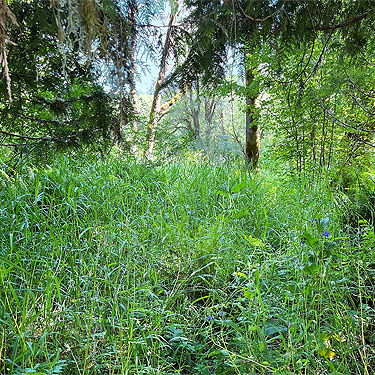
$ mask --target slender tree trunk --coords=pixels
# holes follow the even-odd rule
[[[8,59],[6,49],[6,43],[10,41],[7,38],[7,31],[6,24],[9,19],[14,25],[18,25],[15,16],[8,7],[8,3],[4,0],[0,0],[0,69],[2,70],[2,74],[5,80],[8,96],[9,101],[12,102],[11,81],[8,66]]]
[[[163,48],[161,62],[160,60],[159,71],[157,81],[155,87],[153,99],[151,107],[147,132],[147,149],[145,153],[147,160],[152,160],[152,158],[155,140],[155,134],[157,126],[161,113],[161,95],[159,89],[163,83],[165,78],[167,62],[171,40],[172,26],[175,20],[177,13],[171,13]]]
[[[206,121],[208,124],[212,124],[212,120],[216,107],[216,102],[214,98],[205,97],[205,117]]]
[[[312,180],[315,181],[316,160],[316,126],[314,121],[310,130],[310,145],[312,153],[311,155],[313,168],[312,171]]]
[[[193,117],[195,132],[196,136],[196,140],[197,142],[201,142],[200,125],[200,121],[199,117],[200,111],[200,99],[198,102],[198,107],[195,111],[194,109],[194,117]]]
[[[306,175],[306,156],[305,135],[305,123],[303,117],[302,120],[302,153],[301,155],[302,165],[303,176],[305,179]]]
[[[327,166],[327,170],[329,170],[331,165],[331,160],[333,148],[334,135],[335,123],[335,117],[332,117],[331,128],[330,140],[329,149],[328,161]],[[334,116],[336,116],[336,96],[335,94],[334,112]]]
[[[193,98],[193,92],[191,89],[190,96],[190,106],[192,111],[192,115],[194,127],[194,131],[195,139],[198,143],[201,143],[200,121],[199,115],[200,117],[201,104],[199,86],[199,81],[197,81],[196,86],[196,99],[197,97],[196,104]]]
[[[137,16],[138,9],[136,0],[128,0],[128,18],[131,25],[130,32],[130,41],[129,60],[129,64],[128,79],[130,87],[131,118],[131,128],[129,140],[133,143],[130,148],[130,152],[134,154],[137,148],[134,142],[136,135],[138,131],[138,126],[136,114],[137,114],[137,104],[136,81],[135,77],[136,73],[136,69],[135,54],[137,43],[137,32],[136,28]]]
[[[255,102],[258,95],[249,95],[247,92],[246,97],[246,104],[247,108],[246,115],[246,145],[245,149],[246,157],[246,166],[250,168],[255,171],[258,171],[259,167],[258,163],[259,159],[259,146],[260,142],[259,129],[257,122],[256,114],[255,109]],[[254,80],[254,75],[252,69],[247,67],[246,72],[246,89],[252,84]]]
[[[317,158],[316,155],[316,127],[315,123],[313,123],[310,132],[310,141],[312,153],[312,163],[315,167]]]
[[[206,144],[208,149],[209,149],[211,132],[213,129],[212,121],[214,112],[215,112],[216,106],[216,102],[214,98],[205,97],[205,119],[207,124],[206,135]]]
[[[326,130],[326,112],[325,108],[323,112],[322,131],[321,147],[320,154],[320,176],[322,172],[322,171],[325,166],[325,149],[326,137],[327,133]]]
[[[124,124],[128,124],[128,99],[124,93],[124,84],[125,78],[122,72],[124,65],[124,56],[123,52],[125,43],[123,33],[122,23],[119,24],[119,30],[115,23],[112,28],[112,32],[115,40],[117,41],[113,54],[113,60],[115,65],[118,82],[119,92],[119,118],[114,129],[114,140],[112,146],[124,138]]]
[[[224,104],[222,103],[220,107],[221,107],[220,110],[220,124],[224,135],[225,134],[227,133],[226,127],[225,125],[226,125],[224,109]]]

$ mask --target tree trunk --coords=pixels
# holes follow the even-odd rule
[[[325,108],[323,112],[322,129],[321,149],[320,152],[320,173],[321,175],[322,171],[325,167],[325,146],[327,133],[326,128],[326,111]]]
[[[195,105],[195,101],[193,99],[193,91],[191,88],[190,95],[190,105],[192,113],[192,117],[194,126],[194,130],[195,140],[199,143],[201,143],[200,121],[199,117],[200,115],[201,104],[199,88],[199,81],[197,81],[196,86],[196,95],[197,99],[196,104],[198,105]]]
[[[206,130],[206,144],[208,149],[209,149],[210,143],[210,139],[211,133],[214,127],[212,123],[213,117],[216,107],[216,102],[214,98],[205,97],[205,118],[207,127]]]
[[[4,77],[7,90],[8,96],[9,101],[12,102],[11,81],[8,66],[8,59],[6,49],[6,43],[9,42],[6,35],[7,31],[6,25],[8,20],[9,19],[13,24],[18,26],[15,15],[11,11],[8,6],[8,2],[4,0],[0,0],[0,69],[2,69],[2,76]]]
[[[161,95],[159,89],[163,83],[165,78],[167,62],[171,40],[172,26],[175,20],[177,13],[171,12],[166,35],[163,47],[162,56],[161,61],[159,67],[159,71],[157,81],[155,87],[153,99],[151,107],[147,132],[147,149],[145,153],[147,160],[152,160],[153,151],[155,140],[155,134],[158,122],[162,111],[160,106],[161,100]],[[169,108],[173,103],[168,106]]]
[[[255,109],[255,103],[257,95],[246,93],[246,104],[247,108],[246,115],[246,145],[245,149],[246,155],[246,167],[248,167],[255,171],[258,171],[259,167],[258,163],[259,159],[259,146],[260,142],[259,129],[257,122],[256,114]],[[253,83],[254,79],[254,75],[251,68],[246,68],[246,89]]]
[[[112,27],[112,33],[115,41],[113,50],[113,54],[112,58],[115,66],[115,74],[117,75],[119,91],[119,118],[114,129],[114,134],[113,136],[114,140],[112,146],[124,138],[124,124],[128,124],[128,117],[129,99],[124,91],[124,87],[125,77],[123,73],[123,68],[125,64],[124,53],[126,43],[122,30],[122,25],[120,22],[119,29],[115,23]]]
[[[136,152],[137,148],[134,142],[136,135],[138,131],[138,127],[136,115],[137,109],[136,79],[135,78],[136,73],[135,52],[137,44],[137,32],[136,28],[137,16],[138,9],[136,0],[128,0],[128,18],[131,25],[130,32],[130,40],[129,61],[128,82],[129,80],[130,90],[131,118],[131,127],[129,140],[132,144],[129,151],[133,154]]]

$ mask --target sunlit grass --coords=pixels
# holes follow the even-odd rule
[[[5,374],[262,374],[274,373],[281,374],[371,374],[374,368],[374,266],[373,258],[374,232],[364,222],[354,235],[341,230],[342,206],[340,196],[330,190],[323,179],[310,188],[285,176],[263,171],[256,178],[234,166],[215,167],[202,164],[174,164],[154,167],[111,158],[106,161],[64,159],[43,170],[25,169],[17,175],[1,174],[0,217],[2,225],[0,243],[0,373]]]

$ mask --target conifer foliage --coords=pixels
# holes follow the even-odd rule
[[[167,80],[165,85],[178,83],[181,88],[188,86],[200,77],[204,85],[210,89],[225,81],[229,57],[234,58],[239,67],[237,71],[245,72],[241,80],[246,84],[241,83],[235,92],[246,99],[246,163],[256,169],[259,151],[259,126],[254,104],[260,93],[258,70],[261,66],[266,73],[269,86],[264,89],[269,92],[279,84],[285,88],[284,98],[288,105],[292,121],[285,131],[290,134],[290,128],[295,127],[295,110],[304,95],[305,84],[316,75],[325,58],[328,43],[334,34],[337,43],[330,44],[330,55],[335,54],[337,61],[345,56],[352,58],[365,51],[372,43],[370,36],[374,18],[374,5],[372,1],[365,0],[357,1],[292,1],[278,0],[274,1],[230,0],[219,1],[187,0],[186,5],[189,11],[185,22],[190,26],[191,33],[186,41],[188,48],[184,58]],[[291,93],[298,92],[291,103]],[[318,57],[314,56],[320,48],[321,53]]]
[[[108,2],[99,3],[92,1],[13,1],[8,5],[4,0],[0,4],[0,28],[1,60],[4,78],[0,85],[1,146],[11,159],[18,160],[24,156],[35,155],[46,157],[53,154],[59,148],[75,147],[89,145],[104,152],[106,146],[109,142],[114,127],[113,108],[110,96],[106,94],[99,80],[98,67],[98,59],[106,53],[109,25],[117,10]]]
[[[106,153],[115,142],[130,141],[130,150],[137,151],[137,140],[143,133],[138,129],[136,79],[140,64],[137,58],[141,50],[153,55],[155,65],[161,67],[163,78],[155,88],[154,97],[158,98],[167,86],[173,88],[175,98],[179,98],[200,80],[203,90],[212,90],[225,80],[229,58],[233,59],[242,77],[235,90],[246,102],[246,148],[246,164],[257,169],[259,149],[259,117],[255,107],[256,100],[263,89],[259,81],[260,70],[267,71],[268,91],[274,93],[277,87],[284,87],[284,101],[288,105],[291,124],[286,131],[298,127],[296,109],[307,91],[306,86],[317,74],[327,53],[334,51],[338,61],[346,56],[354,60],[361,54],[367,58],[373,38],[374,5],[372,0],[349,1],[326,0],[306,1],[272,0],[200,0],[170,1],[171,9],[178,3],[186,16],[177,26],[174,20],[168,27],[169,42],[162,49],[163,27],[153,23],[153,19],[165,5],[166,1],[130,0],[68,0],[12,1],[0,0],[0,59],[2,78],[0,82],[0,124],[1,146],[10,158],[30,154],[31,150],[52,154],[56,149],[88,145]],[[156,125],[151,123],[157,118],[151,109],[148,133],[142,141],[147,154],[153,149]],[[166,57],[175,59],[175,66],[170,76],[164,69]]]

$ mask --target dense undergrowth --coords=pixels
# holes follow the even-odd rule
[[[369,222],[353,220],[352,207],[345,195],[330,188],[323,178],[308,187],[286,175],[272,174],[269,167],[254,177],[232,165],[218,167],[192,163],[149,166],[115,158],[104,161],[61,159],[49,167],[38,170],[26,167],[16,175],[1,172],[0,213],[0,374],[289,374],[369,374],[375,372],[375,326],[374,295],[375,262],[373,258],[374,232]]]

